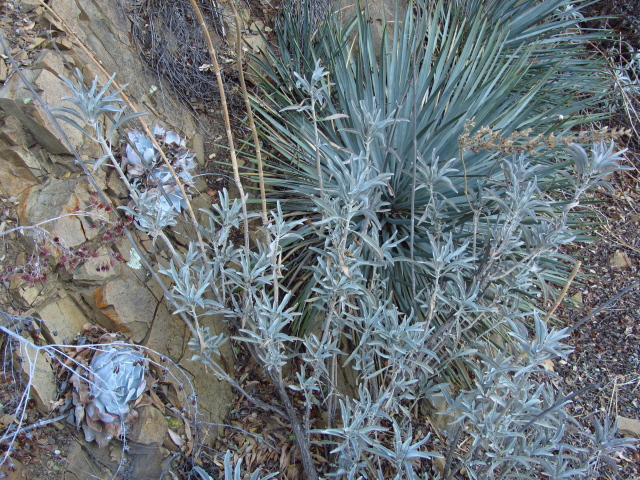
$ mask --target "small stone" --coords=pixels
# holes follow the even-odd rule
[[[9,457],[0,467],[0,476],[6,480],[21,480],[25,478],[24,473],[24,469],[22,463],[15,459]]]
[[[14,290],[14,298],[19,298],[23,301],[25,305],[32,306],[36,305],[39,299],[46,298],[47,294],[49,294],[50,289],[51,278],[44,282],[35,284],[33,286],[19,278],[17,275],[12,280],[10,288]],[[15,263],[18,265],[22,265],[25,263]]]
[[[57,38],[53,39],[53,43],[55,43],[55,46],[60,50],[71,50],[73,47],[73,43],[69,40],[65,38]],[[46,46],[44,47],[48,49],[53,48],[52,42],[47,42]]]
[[[7,66],[4,60],[0,59],[0,82],[4,82],[7,78],[7,73],[8,71]]]
[[[67,296],[38,309],[43,322],[43,327],[55,343],[69,343],[74,339],[76,335],[82,331],[82,327],[89,321],[82,311],[71,297]]]
[[[114,195],[118,198],[125,199],[129,197],[129,192],[125,184],[120,177],[117,171],[114,169],[108,173],[107,178],[107,187],[110,194]]]
[[[20,349],[21,365],[24,377],[30,379],[30,384],[31,394],[35,400],[37,408],[44,413],[48,413],[50,404],[54,402],[57,398],[57,391],[55,375],[52,369],[50,356],[45,352],[39,351],[24,342],[20,342]]]
[[[40,182],[34,173],[40,173],[31,169],[28,163],[32,156],[30,152],[22,147],[12,147],[0,150],[0,191],[2,195],[10,197],[18,195],[28,188]]]
[[[45,39],[43,38],[36,38],[32,40],[31,40],[27,48],[30,50],[35,51],[39,46],[45,42]]]
[[[257,32],[255,33],[262,31],[264,28],[264,23],[261,21],[256,21],[251,24],[250,29],[253,32]]]
[[[640,420],[619,416],[618,419],[618,432],[626,437],[640,438]]]
[[[629,268],[633,266],[633,262],[627,254],[627,253],[620,250],[617,250],[611,258],[611,262],[614,266],[622,268]]]
[[[267,50],[266,45],[264,40],[261,36],[256,34],[256,35],[243,36],[243,41],[247,44],[254,53],[259,53]]]
[[[45,69],[49,71],[55,75],[61,75],[65,74],[64,63],[60,55],[55,52],[51,50],[43,50],[39,55],[36,60],[34,64],[34,68],[40,68]]]
[[[96,318],[106,329],[130,334],[135,342],[141,342],[147,335],[157,308],[158,302],[149,289],[128,269],[122,269],[121,275],[116,279],[109,282],[105,285],[94,290],[94,297],[97,307],[102,315]]]
[[[450,415],[445,413],[448,408],[448,404],[444,395],[442,394],[436,394],[438,395],[433,395],[428,399],[423,399],[420,403],[420,410],[421,414],[426,415],[433,426],[435,428],[439,431],[445,431],[448,429],[449,425],[455,419]]]
[[[165,436],[168,428],[168,421],[155,406],[150,405],[138,408],[139,415],[138,419],[127,434],[127,437],[132,441],[145,444],[156,444],[161,445],[164,441]]]
[[[446,466],[446,459],[441,457],[433,457],[433,462],[436,467],[442,476],[443,473],[444,475],[445,464]]]
[[[580,304],[583,304],[583,297],[582,292],[578,292],[569,298],[573,299],[576,303]]]
[[[80,286],[91,286],[96,287],[102,285],[119,276],[121,269],[121,264],[113,259],[107,248],[101,247],[96,252],[98,256],[87,259],[73,274],[73,283]],[[110,264],[113,260],[113,265]]]
[[[205,158],[204,144],[204,140],[201,134],[198,133],[193,136],[191,140],[192,146],[192,150],[195,155],[195,158],[199,165],[204,165],[206,157]]]
[[[15,416],[11,414],[6,414],[1,417],[0,418],[0,424],[3,426],[0,428],[5,428],[13,423],[15,419]]]
[[[21,9],[23,13],[28,13],[34,10],[41,5],[39,1],[35,0],[23,0],[19,3],[21,4]]]

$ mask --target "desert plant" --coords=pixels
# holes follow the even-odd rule
[[[541,474],[554,478],[588,478],[597,458],[605,461],[612,450],[630,445],[613,441],[606,425],[585,441],[592,447],[575,446],[562,428],[551,435],[550,428],[572,420],[562,409],[568,399],[546,382],[541,362],[567,353],[560,341],[566,332],[549,329],[538,317],[538,297],[553,294],[547,283],[565,279],[558,247],[576,238],[574,213],[588,191],[605,184],[605,176],[623,168],[613,145],[597,141],[589,152],[575,143],[566,150],[546,149],[540,140],[589,120],[579,110],[598,101],[598,62],[585,55],[581,34],[566,0],[468,2],[419,2],[383,38],[378,52],[366,14],[360,11],[352,29],[342,29],[330,13],[322,25],[302,29],[309,37],[279,35],[279,56],[271,52],[260,104],[263,138],[284,158],[271,166],[281,176],[270,181],[282,193],[249,249],[245,197],[231,201],[225,190],[197,232],[207,241],[180,252],[163,232],[172,223],[150,199],[148,207],[130,209],[138,228],[163,238],[173,258],[161,272],[174,287],[164,294],[191,328],[193,360],[203,360],[253,402],[287,418],[299,447],[306,478],[320,478],[311,454],[312,434],[326,443],[329,465],[323,475],[341,478],[426,478],[422,467],[432,458],[446,455],[445,476],[453,479],[463,467],[478,479]],[[201,327],[201,316],[224,315],[274,387],[282,406],[262,404],[239,387],[215,360],[226,337]],[[415,427],[415,410],[433,395],[438,381],[447,384],[451,409],[461,415],[440,451]],[[472,146],[475,132],[500,131],[496,149]],[[242,248],[233,243],[232,229],[244,226],[245,242]],[[326,411],[327,425],[314,428],[312,411]],[[294,32],[298,18],[290,10],[282,32]],[[297,410],[289,391],[302,392],[303,408]],[[297,367],[291,386],[284,367],[294,362]],[[353,378],[341,385],[338,372],[352,370]],[[522,139],[525,131],[538,142]]]
[[[166,193],[159,197],[164,210],[173,209],[178,212],[182,209],[186,209],[186,202],[189,200],[184,198],[168,166],[164,164],[156,147],[150,139],[136,130],[130,130],[127,135],[129,141],[125,149],[127,166],[127,172],[129,176],[142,180],[143,185],[137,184],[139,189],[146,189],[158,192],[160,188]],[[194,181],[193,172],[195,168],[194,154],[189,151],[185,146],[186,141],[175,132],[168,131],[156,125],[152,132],[158,144],[164,151],[180,182],[187,188],[193,187]]]
[[[58,378],[63,379],[60,393],[65,394],[68,386],[70,397],[65,396],[53,406],[61,414],[40,424],[45,425],[54,421],[65,420],[83,432],[86,442],[96,441],[99,447],[104,447],[114,438],[120,440],[126,445],[129,429],[138,419],[137,400],[144,393],[149,391],[158,381],[172,385],[185,405],[181,413],[187,418],[194,419],[197,411],[197,401],[194,396],[194,403],[188,401],[188,392],[193,392],[193,386],[188,376],[174,363],[153,350],[124,341],[122,334],[108,334],[102,329],[94,325],[86,326],[78,337],[78,344],[42,344],[39,326],[40,319],[10,314],[0,311],[0,331],[6,338],[7,351],[19,352],[18,360],[23,363],[23,370],[30,373],[17,391],[15,418],[16,423],[3,430],[0,436],[0,442],[10,446],[3,453],[0,464],[4,464],[14,450],[13,446],[18,435],[35,425],[25,425],[27,407],[31,394],[32,380],[36,371],[41,368],[41,362],[48,362],[59,367]],[[92,339],[95,343],[86,343]]]
[[[594,418],[595,434],[592,434],[562,408],[570,403],[575,394],[564,396],[546,380],[558,376],[544,365],[552,359],[565,358],[570,351],[561,341],[568,335],[565,330],[549,330],[544,322],[535,314],[535,335],[531,339],[524,325],[511,322],[512,334],[518,345],[516,358],[506,351],[491,356],[482,345],[477,355],[479,360],[474,363],[475,388],[460,393],[455,399],[449,395],[447,389],[442,390],[449,405],[447,413],[453,418],[447,435],[457,440],[449,445],[452,454],[461,440],[469,445],[466,449],[450,456],[444,472],[444,478],[454,478],[461,468],[465,468],[469,478],[551,478],[555,479],[588,478],[597,473],[596,462],[600,459],[617,470],[615,462],[609,455],[614,450],[621,448],[633,448],[633,440],[614,440],[607,416],[604,428]],[[570,442],[571,436],[576,433],[586,438],[586,442]]]
[[[147,113],[137,113],[125,114],[126,108],[119,94],[125,87],[109,92],[109,88],[113,81],[115,74],[98,91],[98,81],[96,76],[88,90],[85,86],[82,73],[76,67],[77,85],[67,78],[61,77],[72,92],[74,96],[62,98],[74,104],[76,108],[68,107],[57,107],[55,117],[69,124],[100,145],[106,153],[94,163],[94,171],[108,160],[118,170],[122,178],[126,181],[118,163],[112,153],[112,143],[118,128],[133,119]]]
[[[295,15],[293,7],[285,10],[278,33],[278,50],[271,50],[262,61],[264,101],[255,103],[261,115],[263,138],[277,153],[270,165],[277,174],[267,179],[280,195],[285,211],[304,213],[313,224],[320,219],[313,196],[324,196],[324,188],[336,188],[343,177],[335,176],[333,164],[342,163],[347,171],[360,168],[349,156],[358,155],[378,175],[389,176],[379,194],[386,207],[375,214],[381,226],[377,243],[383,244],[395,235],[401,240],[394,251],[395,265],[378,273],[391,281],[395,301],[405,313],[415,306],[415,294],[428,290],[435,274],[428,264],[433,255],[429,232],[451,233],[456,248],[473,238],[475,259],[463,279],[468,285],[487,266],[492,234],[478,216],[499,219],[498,203],[481,199],[484,187],[478,183],[501,179],[501,152],[461,148],[457,141],[472,120],[476,126],[491,126],[505,139],[528,128],[530,137],[562,133],[594,117],[578,114],[599,101],[607,79],[598,74],[601,63],[585,50],[585,41],[602,33],[582,34],[576,27],[576,19],[559,8],[579,13],[581,3],[558,0],[523,2],[508,0],[489,2],[420,2],[384,31],[379,51],[365,7],[349,27],[342,27],[331,14],[317,31],[297,28],[307,17]],[[537,188],[552,196],[566,187],[556,172],[568,166],[562,151],[535,148]],[[308,293],[296,279],[304,265],[313,263],[314,250],[288,255],[291,275],[284,282],[303,300]],[[555,272],[563,268],[551,257],[541,257],[540,279],[554,279]],[[366,231],[370,219],[363,214],[355,219],[358,231]],[[437,313],[431,320],[434,325],[444,324],[443,315]],[[366,258],[375,257],[375,248],[364,247]],[[529,245],[523,244],[512,252],[521,256]],[[551,205],[551,209],[563,208],[561,202]],[[304,319],[305,331],[312,316]]]
[[[242,480],[241,472],[242,458],[237,462],[233,468],[231,461],[232,456],[230,451],[227,451],[224,457],[224,480]],[[263,477],[260,476],[260,469],[258,469],[253,472],[249,480],[269,480],[276,477],[278,473],[274,473]],[[193,470],[197,473],[201,480],[214,480],[202,467],[197,466]]]
[[[138,415],[132,412],[129,404],[137,399],[146,388],[145,374],[147,360],[141,352],[130,346],[113,344],[105,347],[94,355],[89,367],[79,366],[70,380],[75,387],[74,400],[76,407],[76,424],[83,427],[86,442],[96,440],[100,447],[105,447],[112,438],[119,438],[122,433],[122,425],[134,423]]]
[[[194,154],[185,147],[185,139],[180,137],[176,132],[168,131],[156,125],[153,130],[154,141],[133,128],[128,133],[124,159],[125,171],[113,154],[113,140],[119,128],[134,119],[147,113],[136,113],[124,114],[127,108],[119,95],[126,85],[109,93],[109,88],[113,81],[115,74],[99,90],[96,76],[88,90],[84,85],[82,73],[76,68],[77,85],[68,78],[61,77],[72,92],[73,97],[62,97],[76,107],[56,107],[54,117],[71,125],[101,146],[104,153],[93,165],[94,171],[106,162],[116,169],[121,179],[127,186],[137,208],[146,214],[150,213],[165,219],[164,226],[172,225],[172,216],[187,208],[189,197],[186,190],[193,185]],[[146,193],[142,199],[140,193]]]

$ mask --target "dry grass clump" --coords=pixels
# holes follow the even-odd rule
[[[216,78],[208,70],[199,68],[210,63],[206,41],[193,9],[188,0],[159,1],[155,0],[143,0],[141,1],[125,1],[125,6],[132,23],[132,37],[140,55],[153,71],[171,85],[183,102],[194,108],[205,108],[220,101]],[[207,2],[199,1],[199,6],[206,23],[214,29],[219,36],[224,37],[224,26],[221,12],[215,1]],[[233,81],[225,75],[225,85]]]

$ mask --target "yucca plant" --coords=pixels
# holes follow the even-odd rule
[[[278,33],[278,50],[270,50],[262,62],[262,100],[257,102],[263,137],[274,153],[269,166],[277,173],[268,179],[285,210],[310,217],[304,236],[307,240],[290,247],[288,286],[305,300],[313,287],[303,267],[316,263],[314,250],[306,247],[319,245],[312,233],[321,217],[314,200],[343,179],[335,174],[336,164],[352,175],[364,163],[375,173],[389,176],[385,187],[379,189],[380,203],[387,206],[372,214],[382,227],[377,238],[368,238],[370,215],[357,217],[355,230],[365,233],[365,257],[375,257],[376,246],[399,238],[393,266],[377,271],[392,287],[394,300],[405,313],[416,307],[416,297],[431,291],[436,273],[433,266],[434,242],[444,234],[450,239],[453,252],[469,242],[469,264],[463,268],[466,287],[476,284],[480,295],[490,298],[507,279],[491,276],[498,223],[505,233],[510,227],[496,199],[505,193],[505,172],[500,166],[506,152],[528,151],[535,159],[536,189],[556,199],[551,208],[561,212],[567,182],[556,173],[569,165],[563,152],[544,144],[543,139],[563,135],[572,128],[595,118],[583,112],[598,103],[606,85],[598,61],[584,45],[603,32],[582,33],[576,26],[576,15],[583,3],[564,0],[523,1],[514,0],[435,2],[417,1],[403,17],[384,30],[380,49],[376,51],[373,32],[366,8],[360,10],[352,24],[340,25],[332,14],[315,30],[306,10],[286,9]],[[546,281],[562,282],[563,268],[556,256],[547,254],[536,259],[537,278],[521,298],[548,292]],[[549,216],[548,206],[532,204],[523,231],[513,232],[524,240],[508,253],[514,264],[529,254],[533,244],[526,228]],[[487,150],[459,144],[459,137],[471,137],[483,127],[496,135],[496,148]],[[443,325],[447,319],[437,313],[429,320],[436,326]],[[304,332],[315,315],[307,314],[299,326]],[[584,215],[580,223],[568,217],[569,225],[587,227]],[[320,63],[329,74],[313,77]],[[496,195],[487,200],[485,190],[490,185]],[[478,285],[473,278],[495,278]]]

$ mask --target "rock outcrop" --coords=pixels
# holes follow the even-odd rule
[[[93,190],[71,152],[74,148],[85,162],[97,159],[102,153],[95,143],[69,124],[61,122],[59,131],[46,109],[39,104],[17,75],[8,75],[7,63],[0,60],[0,147],[0,196],[15,203],[20,225],[34,227],[24,231],[29,253],[16,263],[46,260],[48,275],[32,283],[16,275],[11,282],[12,295],[21,313],[40,318],[42,337],[50,343],[71,343],[86,324],[98,324],[112,332],[122,332],[134,341],[181,365],[194,385],[200,414],[198,421],[222,424],[233,396],[228,385],[218,380],[199,363],[186,361],[192,354],[187,348],[190,332],[163,299],[162,291],[137,263],[131,253],[133,246],[123,236],[108,237],[117,225],[99,223],[105,216],[104,207],[96,207]],[[50,5],[59,16],[46,14],[55,29],[73,32],[109,73],[116,72],[116,82],[127,85],[125,92],[139,111],[149,112],[148,124],[157,123],[194,140],[194,149],[202,162],[204,155],[203,140],[190,113],[175,101],[151,88],[159,81],[137,57],[129,40],[126,15],[117,2],[51,0]],[[59,76],[74,79],[74,69],[79,68],[88,82],[96,76],[102,85],[107,79],[89,56],[75,43],[60,37],[54,40],[61,50],[45,49],[23,73],[50,108],[69,105],[62,97],[72,94]],[[130,441],[149,445],[142,449],[135,445],[127,454],[133,458],[132,478],[158,478],[171,452],[165,448],[170,441],[166,418],[157,407],[151,405],[142,407],[143,413],[130,432]],[[34,366],[34,352],[25,347],[15,355],[20,358],[25,377],[30,377],[32,393],[40,409],[47,412],[57,398],[56,381],[50,358],[40,352]],[[120,465],[112,454],[121,452],[121,445],[116,445],[112,452],[96,452],[96,445],[88,445],[98,458],[104,459],[102,466],[86,465],[86,457],[79,450],[75,459],[69,458],[70,465],[65,478],[83,478],[87,471],[99,478],[111,478]],[[128,202],[128,192],[119,177],[105,166],[95,172],[97,184],[113,199],[115,206]],[[164,254],[159,246],[137,231],[139,245],[147,250],[150,260],[158,262]],[[214,331],[222,331],[226,325],[219,319],[207,318],[202,321]],[[69,264],[74,256],[82,258],[77,264]],[[224,353],[231,359],[228,345]]]

